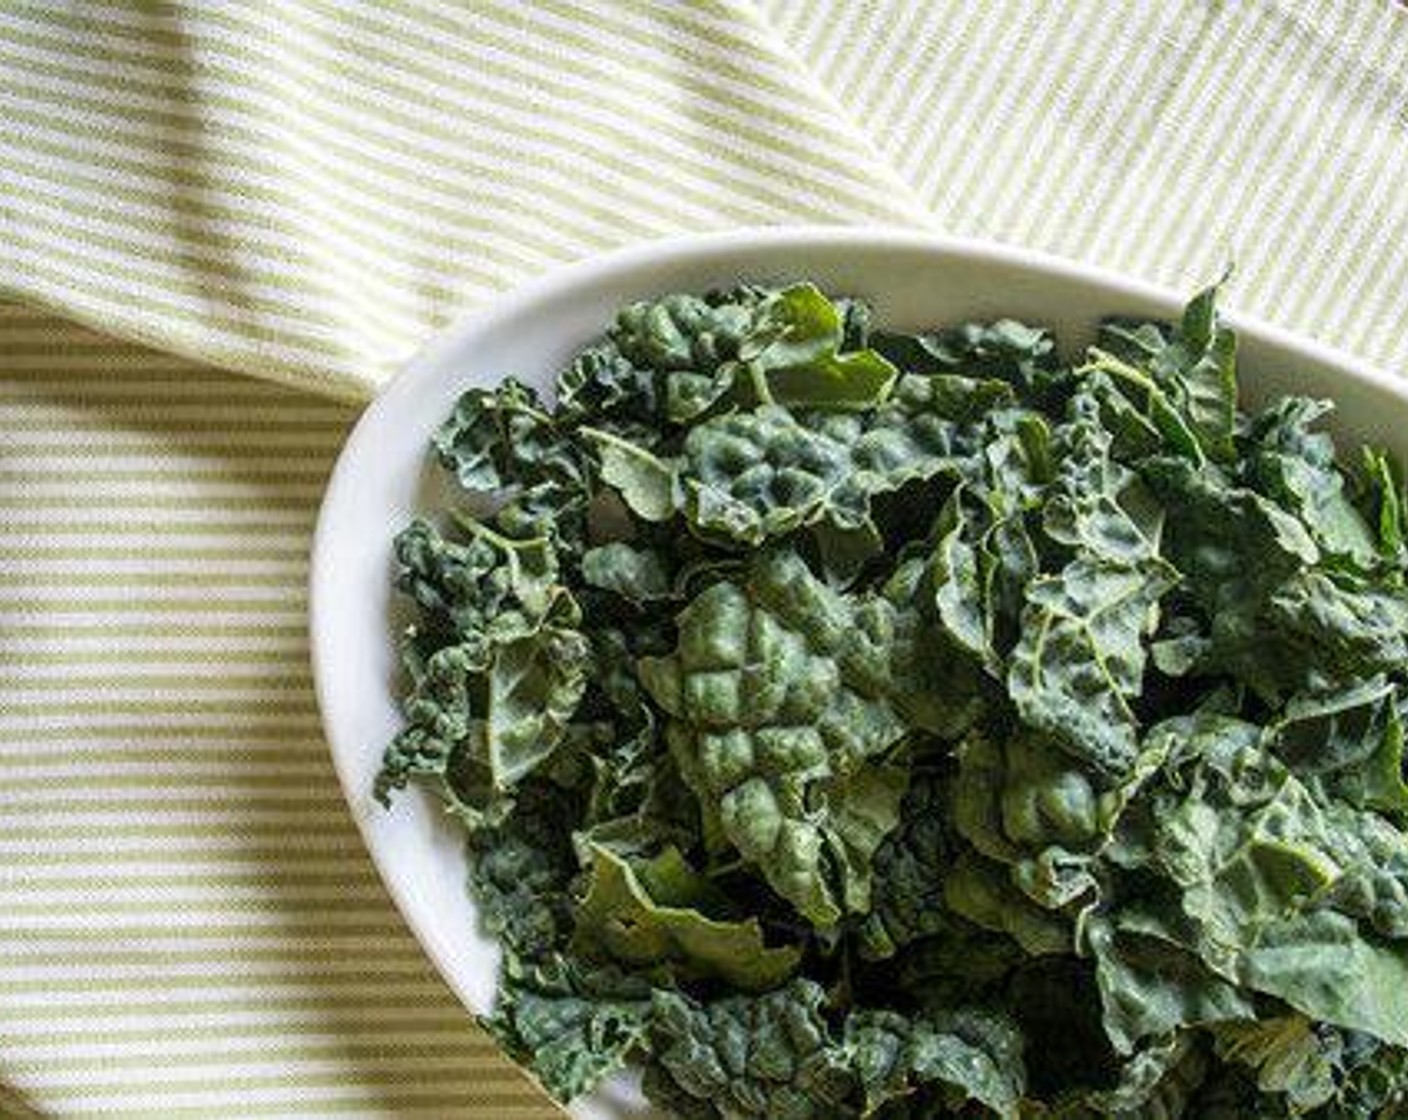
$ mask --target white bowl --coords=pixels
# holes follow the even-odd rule
[[[465,387],[493,384],[509,373],[543,389],[577,350],[602,332],[622,303],[675,291],[699,291],[747,280],[765,283],[807,278],[829,292],[865,297],[886,326],[925,328],[972,318],[1012,317],[1052,326],[1068,350],[1088,342],[1097,319],[1112,313],[1164,317],[1176,315],[1186,295],[1029,251],[888,229],[795,228],[758,230],[672,239],[616,252],[555,271],[452,325],[407,366],[365,411],[336,464],[320,514],[312,554],[310,603],[313,667],[323,722],[348,804],[391,895],[441,974],[469,1009],[480,1014],[490,1009],[496,988],[498,947],[478,929],[466,888],[461,835],[427,798],[406,795],[387,812],[370,795],[384,746],[400,725],[395,686],[391,541],[413,512],[434,504],[436,479],[426,455],[428,437]],[[1341,438],[1379,443],[1408,459],[1408,394],[1400,384],[1349,357],[1259,322],[1229,316],[1241,337],[1240,364],[1244,397],[1251,401],[1290,391],[1332,397],[1339,407],[1331,426]],[[576,1117],[603,1120],[650,1115],[629,1078],[622,1078],[570,1109]]]

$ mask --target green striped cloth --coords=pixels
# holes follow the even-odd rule
[[[519,0],[134,4],[8,0],[0,11],[0,489],[0,1115],[551,1117],[553,1110],[472,1025],[430,971],[378,885],[345,813],[320,739],[307,666],[303,592],[309,534],[321,486],[355,410],[439,324],[555,263],[665,233],[795,221],[906,223],[1021,242],[1188,286],[1236,264],[1231,296],[1240,306],[1398,369],[1408,364],[1408,14],[1385,0],[983,0],[696,0]]]

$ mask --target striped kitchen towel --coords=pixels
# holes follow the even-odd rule
[[[798,221],[902,223],[1016,241],[1190,287],[1236,262],[1230,296],[1239,306],[1399,370],[1408,364],[1408,15],[1387,0],[490,0],[349,4],[333,0],[149,3],[13,0],[0,5],[0,573],[0,1082],[0,1116],[403,1115],[542,1118],[554,1111],[471,1024],[429,970],[362,858],[320,742],[307,671],[303,592],[308,537],[321,485],[355,410],[439,324],[556,263],[663,233]]]

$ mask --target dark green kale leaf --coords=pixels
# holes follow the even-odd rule
[[[579,812],[578,797],[550,782],[532,782],[521,788],[512,810],[499,825],[470,830],[467,840],[470,883],[484,931],[502,940],[505,950],[523,960],[539,960],[564,946],[575,925],[574,879],[579,869],[571,841],[570,824]]]
[[[623,353],[619,342],[607,340],[585,349],[559,376],[556,384],[557,412],[563,419],[601,424],[605,421],[629,425],[633,431],[643,431],[657,419],[660,409],[659,373],[648,364],[638,365]]]
[[[1367,1035],[1344,1033],[1342,1037],[1344,1045],[1341,1059],[1342,1071],[1338,1081],[1335,1097],[1318,1115],[1327,1120],[1353,1120],[1368,1116],[1390,1120],[1399,1120],[1408,1110],[1408,1049],[1388,1046]]]
[[[623,1068],[630,1056],[644,1047],[653,1013],[650,982],[608,966],[591,967],[559,954],[531,964],[511,954],[505,957],[501,989],[494,1013],[481,1021],[509,1055],[529,1069],[552,1096],[564,1101],[590,1091],[604,1079]]]
[[[451,540],[426,521],[415,520],[396,537],[397,588],[414,601],[422,617],[415,634],[442,646],[473,638],[491,641],[521,636],[536,629],[567,592],[559,582],[559,567],[555,549],[546,537],[512,539],[475,520],[463,519],[468,539]]]
[[[1074,944],[1074,932],[1064,917],[1054,913],[1031,899],[1014,883],[1008,867],[969,850],[959,858],[945,880],[944,902],[956,915],[981,928],[1010,937],[1018,943],[1027,955],[1035,957],[1055,956],[1071,952]]]
[[[1267,620],[1288,647],[1308,666],[1303,676],[1311,688],[1322,682],[1346,682],[1400,669],[1408,655],[1408,594],[1399,589],[1359,589],[1345,586],[1328,573],[1306,571],[1280,585],[1271,596],[1267,608]]]
[[[950,921],[943,902],[944,879],[958,847],[950,818],[950,783],[945,775],[931,772],[915,774],[901,807],[899,827],[887,837],[875,853],[871,909],[859,928],[861,952],[871,958],[890,957],[916,940],[944,931]]]
[[[972,323],[936,332],[911,334],[889,331],[872,331],[872,345],[895,364],[906,370],[923,374],[953,374],[1001,380],[1027,392],[1053,378],[1058,368],[1055,340],[1050,331],[1003,318],[991,323]]]
[[[576,548],[583,537],[590,498],[588,458],[565,426],[540,403],[534,390],[509,377],[495,389],[470,388],[461,396],[449,418],[435,431],[431,442],[438,459],[464,490],[473,495],[499,494],[505,501],[495,517],[499,528],[512,537],[551,537],[557,544]]]
[[[431,442],[442,464],[453,473],[460,485],[472,492],[486,492],[546,482],[571,485],[580,479],[580,465],[573,447],[565,441],[551,413],[542,406],[535,391],[511,377],[495,389],[470,388],[459,398],[450,417],[435,431]]]
[[[644,368],[667,371],[690,370],[709,373],[737,356],[740,343],[748,335],[760,306],[768,297],[766,290],[744,286],[728,291],[709,293],[702,297],[688,294],[671,294],[658,300],[634,302],[622,309],[607,336],[627,358]]]
[[[992,1002],[1007,977],[1025,961],[1024,951],[1014,939],[979,927],[945,909],[940,899],[939,922],[927,922],[932,931],[925,937],[907,942],[902,951],[881,960],[865,978],[872,979],[877,990],[895,992],[894,1005],[908,1009],[940,1011],[958,1006],[979,1006]],[[861,953],[866,952],[866,941],[861,941]]]
[[[1192,741],[1169,779],[1152,787],[1146,815],[1125,818],[1130,828],[1147,833],[1136,847],[1147,853],[1146,867],[1176,899],[1177,910],[1140,906],[1120,913],[1120,928],[1171,942],[1195,954],[1209,970],[1238,987],[1274,996],[1313,1019],[1364,1032],[1397,1045],[1408,1045],[1408,1002],[1400,997],[1408,982],[1405,874],[1408,870],[1408,837],[1377,815],[1323,799],[1265,751],[1258,727],[1222,718],[1189,725],[1171,733]]]
[[[1404,765],[1404,733],[1399,700],[1400,687],[1379,675],[1339,690],[1294,696],[1287,703],[1280,718],[1271,727],[1277,752],[1305,777],[1318,777],[1328,795],[1362,809],[1371,808],[1401,820],[1408,811],[1408,778]]]
[[[746,287],[702,296],[672,294],[658,300],[633,303],[622,309],[604,340],[584,351],[558,378],[559,409],[567,417],[597,426],[628,425],[637,438],[653,441],[668,425],[690,423],[727,397],[736,385],[739,346],[751,329],[766,292]]]
[[[700,423],[686,437],[674,485],[683,489],[680,501],[688,525],[706,538],[752,546],[822,522],[842,531],[860,531],[871,527],[871,498],[947,471],[956,471],[965,452],[957,425],[929,399],[906,393],[905,399],[879,409],[866,420],[843,414],[805,423],[780,406],[763,406],[751,412],[722,415]]]
[[[1300,521],[1257,492],[1233,484],[1215,467],[1198,468],[1180,460],[1160,456],[1140,463],[1140,474],[1167,512],[1163,533],[1163,554],[1180,574],[1179,594],[1200,622],[1198,632],[1155,645],[1154,658],[1164,671],[1173,674],[1229,674],[1273,703],[1314,683],[1316,650],[1302,642],[1291,657],[1267,633],[1282,633],[1287,626],[1305,628],[1288,609],[1275,605],[1305,594],[1298,581],[1321,560],[1321,551]]]
[[[404,705],[407,725],[390,746],[378,786],[379,795],[404,785],[410,775],[438,776],[449,807],[471,818],[495,811],[497,802],[551,756],[563,738],[585,690],[589,650],[583,634],[569,626],[546,623],[535,632],[499,643],[472,641],[439,649],[430,655]]]
[[[434,778],[447,805],[470,820],[501,811],[515,785],[553,754],[584,695],[590,652],[574,599],[556,580],[558,573],[552,545],[545,539],[513,540],[476,521],[463,521],[472,538],[463,544],[448,540],[424,522],[414,522],[398,539],[399,583],[420,605],[426,623],[410,632],[403,654],[412,686],[403,703],[407,724],[389,747],[377,785],[378,797],[404,785],[413,774]]]
[[[730,996],[704,1005],[679,993],[656,992],[650,1038],[652,1061],[647,1073],[646,1090],[658,1103],[672,1107],[678,1115],[724,1120],[755,1117],[759,1120],[843,1120],[860,1116],[855,1104],[856,1080],[849,1055],[833,1041],[823,1011],[824,991],[812,981],[800,979],[764,996]]]
[[[700,533],[753,546],[827,519],[843,529],[859,527],[867,517],[866,495],[854,477],[849,446],[801,425],[787,410],[772,405],[753,412],[724,415],[694,426],[684,444],[683,499],[688,522]]]
[[[846,1020],[842,1045],[859,1080],[867,1115],[887,1104],[927,1090],[928,1099],[955,1113],[972,1101],[998,1117],[1015,1117],[1026,1087],[1020,1028],[1000,1013],[965,1008],[914,1017],[891,1011],[854,1011]]]
[[[1113,1088],[1092,1094],[1089,1103],[1097,1115],[1108,1115],[1120,1119],[1175,1120],[1188,1114],[1192,1098],[1206,1079],[1209,1061],[1204,1041],[1196,1032],[1180,1031],[1153,1042],[1128,1058],[1121,1066],[1118,1081]]]
[[[1351,498],[1346,478],[1335,462],[1333,440],[1311,426],[1332,410],[1331,402],[1287,396],[1252,418],[1244,435],[1244,460],[1240,473],[1247,484],[1298,517],[1326,556],[1361,570],[1372,570],[1382,558],[1371,528]]]

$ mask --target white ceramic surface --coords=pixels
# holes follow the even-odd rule
[[[508,373],[545,389],[574,352],[597,335],[623,303],[672,291],[696,291],[746,280],[765,283],[807,278],[831,292],[859,295],[873,302],[880,324],[918,329],[973,318],[1007,316],[1053,326],[1066,348],[1085,344],[1097,319],[1111,313],[1170,317],[1186,295],[1035,253],[989,244],[883,229],[794,228],[744,231],[667,240],[620,251],[558,270],[454,324],[420,354],[367,409],[340,455],[322,507],[312,554],[310,608],[315,682],[325,728],[348,803],[390,893],[438,969],[469,1009],[483,1013],[494,999],[498,955],[494,943],[478,932],[466,892],[462,847],[455,829],[420,796],[402,796],[385,812],[369,793],[384,745],[397,728],[390,540],[413,512],[433,500],[434,479],[425,454],[429,435],[465,387],[492,384]],[[1339,406],[1333,425],[1338,435],[1388,446],[1408,459],[1408,393],[1400,384],[1343,354],[1234,315],[1240,335],[1243,394],[1251,401],[1289,390],[1333,397]],[[648,1116],[631,1084],[624,1079],[571,1108],[583,1120]]]

